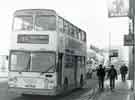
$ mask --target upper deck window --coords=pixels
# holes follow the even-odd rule
[[[16,16],[14,19],[13,31],[14,30],[19,30],[17,31],[22,30],[23,31],[24,30],[31,31],[33,28],[33,20],[32,16],[26,16],[22,15],[24,16]]]
[[[61,33],[63,33],[63,19],[60,17],[59,16],[58,23],[58,28]]]
[[[52,15],[37,15],[35,21],[35,30],[39,31],[52,30],[56,30],[56,17]]]
[[[68,34],[69,30],[69,24],[65,19],[64,21],[64,30],[63,28],[64,33]]]
[[[82,40],[86,42],[86,34],[83,30],[82,33]]]

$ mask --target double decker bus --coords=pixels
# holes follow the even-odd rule
[[[15,11],[13,19],[12,31],[11,38],[11,45],[9,57],[9,66],[8,87],[8,91],[11,92],[16,92],[22,94],[26,94],[47,95],[56,95],[73,89],[78,88],[83,86],[85,82],[86,71],[85,67],[86,63],[86,35],[85,31],[82,30],[57,14],[54,10],[48,9],[21,9],[23,10],[19,10]]]

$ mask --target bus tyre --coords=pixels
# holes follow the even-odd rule
[[[83,75],[81,75],[80,82],[80,87],[81,89],[84,85]]]
[[[22,93],[21,96],[25,97],[30,96],[28,94]]]
[[[68,80],[69,79],[65,78],[64,83],[64,89],[67,89],[68,87]]]

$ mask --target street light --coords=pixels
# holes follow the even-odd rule
[[[134,63],[135,57],[134,59],[135,53],[134,55],[135,51],[135,37],[134,33],[135,35],[134,30],[134,16],[133,12],[134,14],[134,10],[133,6],[129,8],[131,8],[131,15],[132,25],[133,29],[132,27],[133,40],[133,48],[132,49],[133,53],[132,51],[133,55],[133,61],[132,59],[133,63],[133,85],[132,90],[134,90],[134,69],[135,61]]]
[[[109,67],[111,63],[111,32],[109,32]]]

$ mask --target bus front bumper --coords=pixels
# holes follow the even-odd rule
[[[17,88],[9,87],[8,90],[8,92],[12,92],[22,94],[36,95],[56,95],[61,94],[59,93],[61,92],[56,89],[36,89],[22,88]]]

